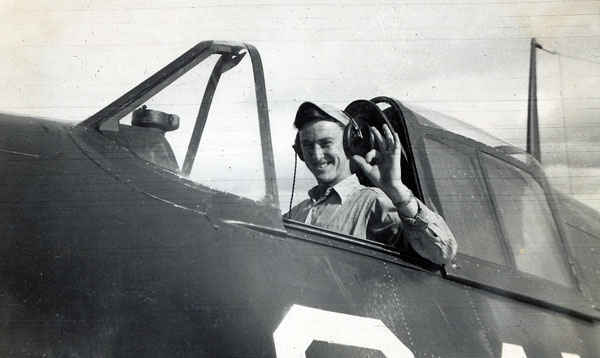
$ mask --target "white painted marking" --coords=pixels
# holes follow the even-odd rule
[[[562,357],[563,358],[581,358],[578,354],[568,353],[563,352],[561,353]]]
[[[299,305],[293,305],[273,334],[277,358],[305,358],[305,351],[314,340],[357,347],[379,350],[388,358],[414,358],[414,354],[379,320],[370,318],[351,315],[327,311]]]
[[[527,357],[524,350],[522,346],[508,343],[502,343],[502,353],[501,357],[504,358],[527,358]]]

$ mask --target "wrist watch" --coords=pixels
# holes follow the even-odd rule
[[[417,204],[417,210],[416,214],[412,217],[410,217],[399,215],[403,222],[411,226],[419,229],[424,230],[429,227],[429,222],[424,217],[421,202],[412,196],[410,201],[416,200]],[[405,204],[406,205],[409,203]]]
[[[397,210],[399,210],[404,207],[408,205],[414,200],[417,200],[412,192],[413,191],[409,191],[409,196],[406,200],[393,203],[393,204]],[[417,213],[411,218],[414,218],[420,213],[421,209],[418,199],[417,201]],[[410,217],[404,216],[399,213],[399,216],[403,219],[407,219],[412,217]]]

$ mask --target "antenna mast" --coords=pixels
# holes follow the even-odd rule
[[[531,38],[530,54],[529,83],[528,106],[527,131],[527,152],[539,161],[541,162],[540,138],[539,131],[537,100],[537,81],[536,58],[536,48],[543,49],[541,45],[537,43],[535,38]]]

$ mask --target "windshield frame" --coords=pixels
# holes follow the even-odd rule
[[[120,120],[183,75],[212,55],[220,55],[221,59],[234,57],[241,59],[243,55],[242,51],[246,51],[250,57],[253,73],[260,134],[265,187],[266,201],[275,208],[279,208],[279,202],[273,148],[272,144],[264,75],[261,59],[257,49],[253,46],[245,43],[224,42],[216,41],[204,41],[199,43],[135,87],[96,113],[77,125],[79,127],[85,127],[100,131],[118,132]],[[191,137],[186,157],[193,157],[198,149],[194,144],[194,139],[199,140],[201,132],[197,135]],[[195,125],[201,124],[202,118],[201,113],[208,113],[211,102],[203,100]],[[225,65],[221,73],[231,68]]]

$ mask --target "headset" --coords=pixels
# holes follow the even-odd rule
[[[350,158],[354,155],[364,156],[371,150],[376,148],[376,140],[368,127],[373,126],[381,131],[385,123],[392,130],[394,129],[388,119],[381,109],[373,102],[368,100],[360,99],[354,101],[347,106],[342,113],[335,109],[326,105],[319,105],[309,102],[305,102],[299,107],[294,124],[302,121],[303,116],[316,119],[328,117],[326,120],[332,120],[344,126],[343,139],[343,145],[346,156]],[[299,130],[295,138],[293,148],[300,160],[304,161],[304,158],[300,141]]]

